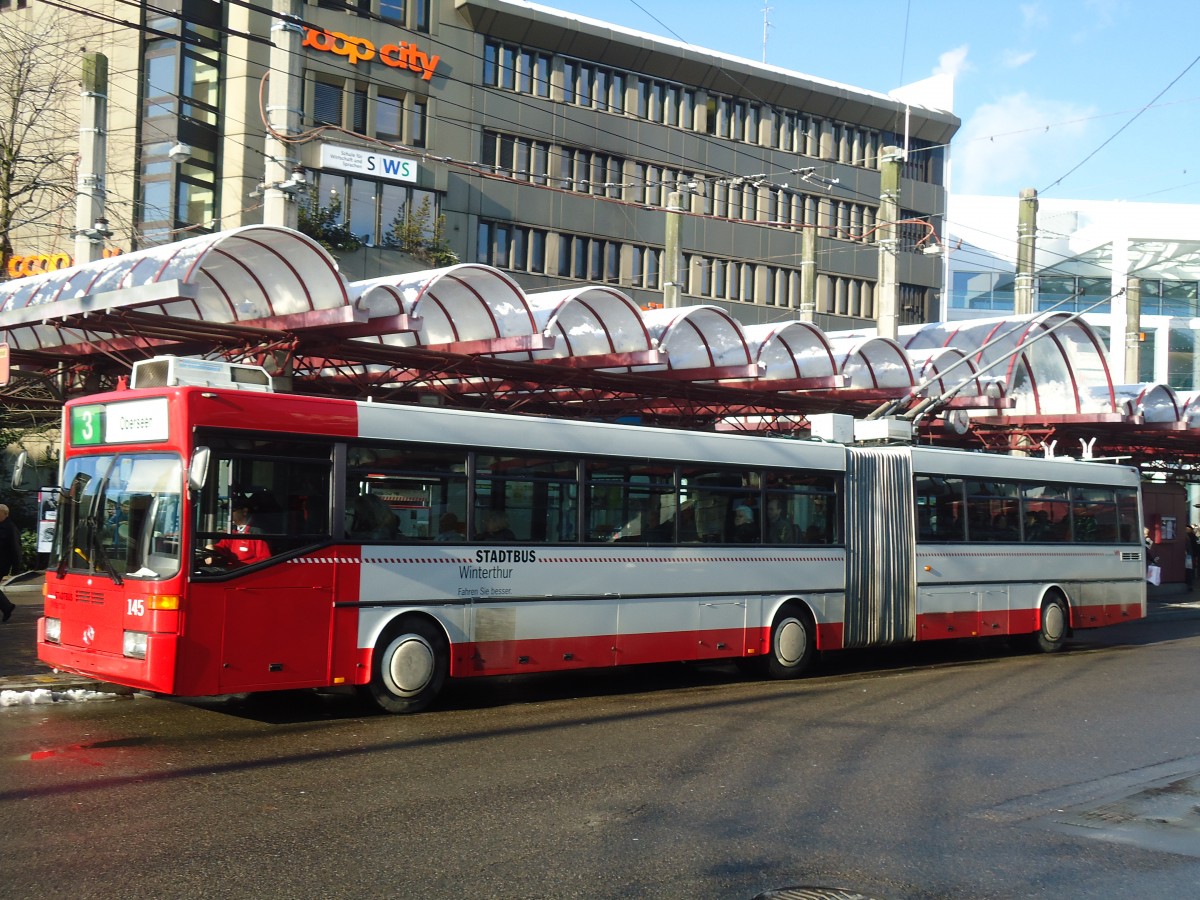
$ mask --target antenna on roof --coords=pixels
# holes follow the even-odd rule
[[[763,11],[763,27],[762,50],[762,62],[766,64],[767,58],[767,52],[768,30],[772,27],[769,21],[769,13],[772,8],[764,2]]]

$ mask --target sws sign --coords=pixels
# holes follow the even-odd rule
[[[316,50],[346,57],[353,65],[375,59],[392,68],[404,69],[421,74],[423,80],[427,81],[431,79],[440,60],[438,55],[430,56],[419,49],[416,44],[402,41],[397,44],[388,44],[378,48],[368,39],[320,29],[305,28],[302,46]]]

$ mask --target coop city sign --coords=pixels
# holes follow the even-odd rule
[[[404,41],[394,44],[388,44],[378,48],[368,39],[322,29],[305,28],[302,46],[316,50],[346,57],[352,65],[376,59],[391,68],[404,69],[421,74],[423,80],[427,81],[431,79],[440,60],[440,56],[430,56],[419,49],[416,44]]]

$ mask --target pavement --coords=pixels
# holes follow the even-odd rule
[[[43,612],[43,574],[39,572],[26,572],[0,584],[0,588],[17,607],[7,623],[0,624],[0,690],[21,692],[43,690],[59,693],[75,690],[123,694],[133,694],[132,689],[55,671],[37,658],[37,621]],[[1189,591],[1184,584],[1168,584],[1160,586],[1148,585],[1148,598],[1152,612],[1155,605],[1180,603],[1200,599],[1200,594]]]
[[[13,577],[0,585],[0,589],[17,607],[8,621],[0,624],[0,691],[28,692],[46,689],[56,694],[77,690],[108,693],[133,693],[131,689],[69,674],[56,672],[37,658],[37,621],[43,612],[43,575],[39,572],[28,572]]]

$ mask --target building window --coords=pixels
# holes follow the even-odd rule
[[[184,231],[194,232],[212,229],[219,218],[215,190],[220,144],[218,125],[220,104],[221,58],[219,51],[219,9],[215,4],[183,0],[176,15],[164,13],[153,19],[155,29],[168,35],[146,40],[144,74],[140,88],[141,150],[138,162],[138,206],[134,217],[140,232],[139,245],[169,241]],[[190,148],[187,157],[171,159],[170,150],[178,144]]]
[[[795,109],[765,108],[756,101],[708,93],[701,113],[697,89],[634,72],[602,66],[587,60],[558,56],[495,40],[485,42],[482,84],[542,98],[550,98],[550,74],[558,63],[562,76],[562,99],[564,103],[637,118],[751,144],[877,170],[879,149],[885,138],[893,140],[897,137],[850,123],[815,118]],[[933,183],[942,183],[945,147],[910,139],[910,157],[905,176]],[[625,105],[628,91],[632,105]]]
[[[335,10],[343,12],[353,12],[361,16],[369,14],[370,10],[370,0],[317,0],[316,4],[319,8]]]
[[[343,84],[318,81],[314,83],[314,99],[312,115],[312,124],[317,125],[332,125],[338,127],[343,126],[342,115],[343,91]]]
[[[952,274],[950,300],[950,309],[1013,311],[1015,307],[1014,286],[1014,276],[1010,273],[957,271]]]
[[[355,88],[353,95],[353,104],[351,130],[360,134],[367,134],[367,116],[368,96],[365,88]]]
[[[392,22],[419,32],[428,33],[430,29],[430,5],[429,0],[379,0],[378,13],[379,18],[388,22]],[[356,0],[363,4],[369,9],[370,4],[369,0]],[[351,0],[351,5],[355,0]]]
[[[898,301],[899,305],[898,316],[900,324],[914,324],[927,321],[926,310],[929,304],[929,297],[930,289],[923,286],[908,284],[900,284]],[[873,314],[863,314],[868,318],[875,318]]]
[[[177,107],[177,73],[178,61],[175,42],[160,42],[166,45],[161,53],[148,57],[145,64],[144,115],[150,117],[175,114]]]
[[[397,242],[395,228],[406,223],[416,213],[424,216],[425,237],[431,237],[440,213],[438,194],[412,186],[368,179],[361,179],[328,172],[318,172],[313,181],[312,203],[327,209],[338,208],[338,223],[346,224],[351,232],[367,246],[393,247]]]
[[[428,120],[427,103],[424,99],[414,98],[410,113],[410,130],[408,142],[412,147],[425,147],[427,140],[427,126]]]
[[[1089,311],[1097,313],[1105,313],[1110,311],[1111,280],[1107,278],[1094,278],[1078,276],[1044,275],[1037,278],[1037,309],[1042,312],[1050,307],[1055,307],[1056,311],[1079,312],[1099,302],[1100,305]]]
[[[1200,283],[1192,281],[1157,280],[1141,279],[1141,314],[1146,315],[1159,315],[1181,317],[1194,317],[1200,314],[1198,287]]]
[[[546,267],[546,257],[547,231],[514,224],[481,220],[479,226],[476,255],[477,261],[502,269],[535,273],[543,273]]]
[[[484,53],[483,84],[547,99],[550,94],[550,78],[553,57],[548,54],[490,40],[485,44]]]
[[[378,92],[367,85],[350,80],[342,80],[326,75],[314,76],[309,73],[312,94],[306,120],[312,126],[326,125],[346,128],[358,134],[373,136],[385,141],[403,143],[413,147],[425,147],[427,122],[427,100],[416,96]],[[347,120],[347,100],[349,100],[349,116]]]
[[[377,97],[376,109],[375,136],[383,140],[402,142],[403,134],[404,99],[400,97],[394,97],[381,94]]]

